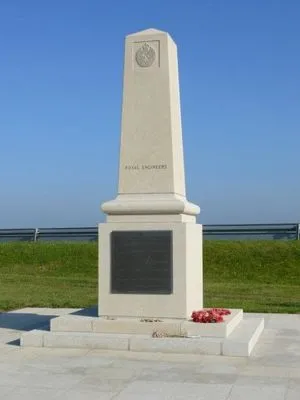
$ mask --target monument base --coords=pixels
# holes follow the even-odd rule
[[[168,215],[176,215],[180,214],[189,215],[194,217],[200,213],[200,207],[188,201],[184,196],[176,194],[146,194],[119,194],[116,199],[106,202],[102,206],[102,210],[108,215],[145,215],[149,214]]]
[[[158,221],[154,222],[143,216],[131,216],[131,222],[123,220],[124,216],[115,217],[118,221],[104,223],[99,225],[99,304],[100,316],[119,317],[154,318],[188,319],[193,311],[203,307],[202,244],[202,226],[193,222],[170,222]],[[170,218],[181,217],[169,215]]]
[[[21,338],[21,347],[30,347],[71,348],[78,348],[148,352],[216,355],[237,356],[249,356],[258,340],[264,328],[264,319],[258,318],[251,318],[243,319],[243,310],[231,310],[231,315],[224,316],[224,322],[218,323],[195,323],[189,320],[155,319],[120,318],[109,317],[105,318],[76,315],[68,315],[55,318],[51,320],[50,331],[36,330],[24,333]]]

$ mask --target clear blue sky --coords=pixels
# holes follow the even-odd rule
[[[122,87],[124,36],[149,27],[168,31],[178,44],[187,190],[189,200],[199,204],[202,210],[199,221],[205,224],[215,223],[300,222],[300,165],[299,160],[300,136],[300,0],[190,0],[112,1],[90,0],[0,0],[0,227],[42,227],[91,226],[104,219],[99,204],[116,196],[117,183]]]

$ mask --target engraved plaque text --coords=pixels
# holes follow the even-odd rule
[[[111,293],[136,294],[171,294],[173,289],[172,242],[172,231],[113,231],[111,234]]]

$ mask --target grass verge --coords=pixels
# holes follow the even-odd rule
[[[239,242],[219,241],[204,241],[204,302],[206,307],[214,307],[243,308],[245,312],[267,312],[300,313],[300,241],[281,242],[277,241],[260,242],[248,241]],[[97,303],[97,243],[26,243],[0,243],[0,310],[8,310],[26,307],[86,307]]]

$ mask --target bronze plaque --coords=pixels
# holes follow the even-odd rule
[[[126,294],[171,294],[173,289],[172,241],[172,231],[113,231],[111,234],[111,293]]]

